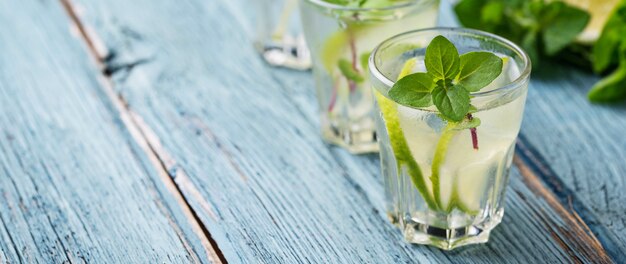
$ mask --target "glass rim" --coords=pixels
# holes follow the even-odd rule
[[[423,29],[413,30],[398,34],[383,41],[373,50],[368,60],[369,69],[371,74],[373,75],[385,85],[392,87],[395,83],[382,73],[375,62],[374,58],[378,55],[379,49],[387,44],[403,37],[431,31],[444,31],[456,33],[465,33],[471,35],[484,37],[494,39],[500,44],[512,50],[523,59],[523,68],[520,72],[520,75],[514,80],[493,90],[481,92],[474,92],[470,93],[470,96],[475,97],[482,97],[505,92],[517,88],[522,87],[523,83],[529,78],[531,72],[532,64],[528,55],[521,47],[509,40],[494,34],[478,30],[465,28],[445,27],[433,27]]]
[[[437,1],[435,0],[412,0],[405,3],[400,3],[388,6],[376,8],[349,7],[337,4],[327,2],[323,0],[304,0],[304,1],[315,5],[321,7],[334,10],[347,11],[381,11],[399,9],[412,6],[420,3],[426,1]]]

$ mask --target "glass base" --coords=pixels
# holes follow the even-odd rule
[[[310,55],[305,43],[296,42],[298,43],[294,43],[281,45],[263,45],[259,43],[256,44],[258,50],[265,61],[269,64],[273,66],[283,67],[298,70],[307,70],[311,68],[311,64]]]
[[[488,242],[490,233],[501,221],[501,214],[494,217],[485,219],[483,222],[462,227],[447,229],[417,222],[411,220],[401,224],[405,240],[410,243],[434,246],[444,250],[450,250],[467,245],[484,243]]]
[[[376,137],[376,132],[372,129],[351,130],[348,128],[343,128],[333,125],[322,128],[322,138],[329,143],[337,145],[345,149],[354,154],[374,153],[379,151],[379,146]]]

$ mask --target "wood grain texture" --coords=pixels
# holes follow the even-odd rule
[[[593,236],[581,225],[569,225],[571,213],[557,211],[552,193],[541,184],[530,185],[517,171],[513,169],[504,222],[495,231],[489,244],[446,253],[429,247],[408,245],[401,241],[401,235],[384,220],[381,182],[377,156],[353,156],[322,143],[318,135],[312,85],[309,74],[268,68],[251,48],[253,28],[250,22],[252,13],[245,1],[131,1],[75,1],[81,20],[100,47],[100,58],[107,64],[117,90],[136,114],[149,141],[192,206],[217,242],[227,261],[235,263],[294,263],[298,262],[345,263],[449,262],[456,263],[557,263],[610,261]]]
[[[150,162],[125,125],[124,119],[107,97],[101,86],[100,74],[76,33],[61,5],[55,1],[0,1],[0,130],[0,263],[210,263],[209,257],[201,237],[195,233],[193,226],[176,198],[158,176],[159,172]]]

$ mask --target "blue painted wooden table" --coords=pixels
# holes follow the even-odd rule
[[[488,244],[447,252],[432,248],[407,244],[385,218],[378,158],[374,155],[354,156],[322,142],[318,134],[316,108],[310,73],[272,68],[263,63],[250,44],[253,30],[249,0],[176,1],[154,0],[54,0],[36,1],[0,0],[0,245],[0,263],[466,263],[626,263],[626,104],[606,106],[590,104],[584,96],[597,77],[559,64],[534,74],[506,200],[506,213],[502,224],[495,229]],[[455,25],[447,5],[443,5],[442,25]]]

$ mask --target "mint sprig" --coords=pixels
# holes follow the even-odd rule
[[[406,76],[396,82],[389,92],[389,96],[398,103],[418,108],[428,107],[434,104],[443,118],[452,122],[459,122],[466,118],[470,112],[470,92],[476,92],[488,85],[502,73],[503,60],[494,54],[487,52],[470,52],[460,56],[455,46],[446,38],[442,36],[436,36],[427,47],[424,60],[427,71],[426,73],[414,73]]]

